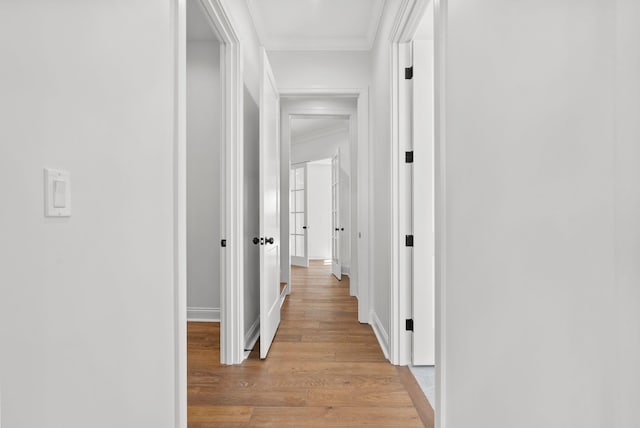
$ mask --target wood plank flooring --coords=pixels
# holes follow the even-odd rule
[[[338,282],[330,273],[330,267],[321,262],[312,262],[309,268],[292,268],[292,292],[283,305],[281,324],[266,360],[259,360],[259,344],[241,366],[222,366],[219,362],[219,323],[188,323],[188,428],[231,427],[433,427],[433,411],[410,374],[389,364],[383,356],[371,327],[357,322],[357,300],[349,295],[348,278]]]

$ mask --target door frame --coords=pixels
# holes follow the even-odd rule
[[[223,103],[221,114],[221,161],[221,223],[222,239],[226,239],[226,248],[221,254],[221,329],[220,356],[222,364],[238,364],[243,361],[244,341],[244,313],[242,288],[238,285],[243,283],[243,133],[243,91],[241,46],[237,32],[224,8],[222,0],[198,0],[206,13],[213,30],[220,40],[220,68]],[[174,312],[175,362],[175,427],[187,428],[187,297],[186,216],[187,167],[186,158],[186,59],[187,39],[186,0],[173,0],[172,18],[174,29],[174,143],[173,188],[174,224],[173,230],[174,288],[175,303]]]
[[[409,255],[404,245],[403,236],[409,233],[407,222],[409,191],[405,172],[404,153],[411,145],[411,135],[407,128],[411,123],[407,107],[407,91],[405,78],[402,72],[411,60],[406,44],[410,42],[430,0],[404,0],[394,24],[394,30],[391,35],[392,68],[391,79],[392,100],[391,127],[391,218],[392,230],[391,236],[392,248],[390,318],[391,322],[389,346],[389,358],[392,364],[405,365],[410,364],[411,350],[411,333],[404,328],[404,319],[410,318],[411,310],[411,283]]]
[[[371,258],[373,254],[369,249],[370,237],[373,233],[369,214],[372,210],[370,191],[370,180],[371,162],[369,144],[369,87],[362,88],[280,88],[281,100],[314,97],[344,97],[355,98],[357,103],[356,111],[332,108],[314,109],[295,108],[289,109],[282,108],[281,113],[282,136],[281,140],[283,145],[290,145],[290,116],[316,116],[320,115],[329,116],[351,116],[351,122],[357,118],[357,140],[355,146],[351,144],[351,166],[355,165],[357,174],[351,178],[352,188],[352,193],[357,195],[356,205],[352,203],[350,239],[351,243],[350,288],[350,294],[358,298],[358,322],[371,324],[371,298],[373,291],[371,282],[372,274],[371,269],[373,265]],[[351,125],[352,138],[356,129]],[[290,168],[290,157],[286,167]],[[290,282],[291,274],[289,270],[288,277]],[[286,179],[288,184],[288,175]]]
[[[392,364],[404,365],[410,362],[410,338],[404,328],[404,319],[407,313],[406,301],[411,291],[409,282],[401,280],[406,274],[401,275],[400,271],[406,264],[401,258],[403,246],[401,212],[398,208],[407,195],[407,189],[402,187],[400,168],[406,135],[400,130],[407,118],[399,113],[403,77],[400,73],[403,67],[404,52],[402,45],[412,40],[418,25],[429,3],[433,1],[434,13],[434,141],[435,259],[435,340],[436,402],[434,407],[436,428],[445,428],[446,390],[446,275],[446,137],[445,132],[446,116],[446,68],[447,0],[403,0],[391,34],[392,73],[391,78],[392,108],[391,120],[392,166],[391,188],[392,196],[392,256],[390,355]]]

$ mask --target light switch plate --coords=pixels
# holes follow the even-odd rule
[[[70,194],[71,190],[70,173],[66,171],[45,168],[44,172],[45,216],[50,217],[67,217],[71,216],[71,201]]]

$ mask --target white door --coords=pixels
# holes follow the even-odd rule
[[[308,172],[307,163],[293,165],[290,174],[290,244],[291,264],[298,266],[308,267],[309,262],[308,251],[308,242],[307,207],[308,201],[307,190],[307,182]]]
[[[339,208],[340,196],[339,188],[340,180],[340,161],[339,150],[332,159],[331,176],[332,202],[331,218],[332,244],[332,273],[337,279],[341,280],[341,265],[340,254],[341,234],[344,229],[342,227],[340,223],[340,212]]]
[[[260,250],[260,357],[265,359],[280,322],[281,297],[279,280],[280,270],[280,188],[279,119],[280,115],[279,102],[279,96],[266,53],[262,48],[262,67],[260,93],[260,202],[259,210],[261,243]]]
[[[413,175],[413,232],[414,236],[413,259],[413,316],[414,324],[412,361],[414,365],[435,365],[435,286],[434,267],[435,245],[434,220],[434,106],[433,41],[414,41],[413,50],[413,148],[414,152]]]

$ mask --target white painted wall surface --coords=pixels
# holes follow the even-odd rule
[[[366,51],[269,51],[269,56],[275,78],[279,88],[366,88],[371,80],[370,53]]]
[[[609,391],[617,391],[611,398],[614,403],[614,419],[610,425],[616,428],[631,428],[637,426],[640,420],[640,371],[637,366],[640,358],[640,169],[640,49],[638,45],[640,40],[640,3],[634,0],[617,0],[616,98],[616,133],[617,141],[615,157],[616,172],[615,251],[616,256],[615,323],[612,331],[617,333],[615,359],[611,365],[615,370],[614,382]]]
[[[220,168],[220,151],[221,139],[220,120],[221,97],[220,78],[220,49],[219,42],[212,40],[189,40],[187,44],[187,288],[188,316],[189,320],[220,320],[220,255],[221,224],[220,187],[221,183]]]
[[[147,0],[131,0],[116,6],[112,1],[0,1],[0,118],[0,176],[9,208],[0,210],[0,383],[2,387],[2,426],[6,428],[85,428],[89,424],[94,428],[149,426],[164,428],[175,427],[175,304],[173,242],[174,75],[172,3]],[[61,168],[71,172],[73,209],[71,218],[49,219],[43,217],[43,167]]]
[[[344,156],[347,161],[349,160],[349,131],[339,131],[332,135],[324,136],[311,140],[306,140],[302,142],[293,142],[291,150],[291,164],[314,161],[330,158],[334,155],[338,149],[348,152]],[[350,171],[350,162],[345,162],[344,169],[348,174]]]
[[[246,1],[228,0],[223,1],[226,12],[230,15],[230,19],[235,28],[242,47],[243,63],[242,71],[243,75],[243,81],[252,97],[257,104],[259,100],[260,65],[261,61],[260,49],[261,44],[258,38]]]
[[[370,166],[371,230],[376,232],[370,236],[370,280],[373,286],[373,292],[370,298],[373,315],[372,321],[379,332],[383,347],[387,347],[390,328],[391,240],[391,120],[391,93],[390,88],[391,50],[390,37],[391,29],[400,1],[396,0],[388,0],[386,4],[372,53],[371,62],[372,78],[370,108]]]
[[[640,17],[637,2],[600,0],[543,2],[527,0],[517,2],[452,0],[448,4],[445,125],[446,143],[445,178],[446,182],[445,279],[443,386],[444,418],[446,428],[479,427],[601,427],[630,428],[638,425],[639,295],[639,209],[640,131],[638,127],[640,62],[638,56]]]
[[[309,242],[308,249],[310,259],[331,260],[331,165],[326,163],[310,162],[307,167],[308,181],[307,179],[308,199],[308,238]]]

